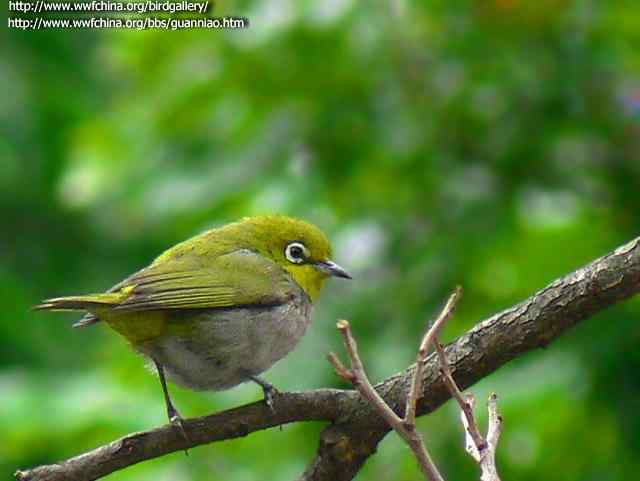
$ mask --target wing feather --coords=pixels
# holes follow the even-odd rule
[[[237,306],[282,304],[292,298],[296,287],[284,269],[266,258],[248,250],[239,250],[217,257],[207,264],[200,259],[194,257],[178,260],[168,260],[150,266],[135,274],[117,286],[118,290],[127,294],[126,298],[113,309],[119,311],[135,311],[173,309],[221,308]]]

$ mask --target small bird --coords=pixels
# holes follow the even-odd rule
[[[37,310],[76,310],[88,312],[74,327],[84,327],[103,321],[127,340],[134,349],[146,357],[155,365],[162,388],[169,420],[183,429],[182,420],[169,395],[165,378],[193,390],[225,390],[251,380],[262,387],[265,401],[273,409],[274,386],[259,376],[290,352],[300,340],[309,325],[311,309],[328,277],[352,278],[345,270],[331,260],[331,246],[325,235],[315,226],[304,221],[284,216],[258,216],[246,218],[205,232],[176,245],[163,253],[149,265],[103,293],[49,299],[36,306]]]

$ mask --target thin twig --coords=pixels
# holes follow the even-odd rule
[[[471,433],[473,425],[476,432],[478,430],[475,419],[473,415],[469,416],[467,415],[466,411],[461,409],[460,413],[460,417],[465,433],[465,449],[467,452],[477,463],[481,463],[481,452],[478,444]],[[472,413],[475,406],[476,400],[474,394],[467,394],[467,403]],[[486,447],[486,442],[483,441]]]
[[[346,368],[334,353],[330,353],[329,360],[334,366],[339,376],[345,379],[349,379],[358,391],[377,411],[387,422],[405,441],[414,453],[422,471],[430,481],[444,481],[436,466],[427,450],[422,438],[415,428],[415,424],[408,424],[405,419],[399,417],[389,406],[372,386],[367,376],[358,353],[357,344],[351,330],[350,325],[347,320],[342,320],[337,323],[337,327],[341,334],[351,362],[351,370]]]
[[[498,442],[501,434],[502,424],[502,418],[499,414],[497,410],[497,394],[493,392],[489,398],[488,405],[489,423],[487,437],[487,441],[490,446],[495,446]]]
[[[471,394],[465,396],[461,391],[453,378],[446,353],[436,336],[433,341],[435,346],[440,366],[440,371],[445,384],[452,398],[456,400],[461,410],[460,416],[465,432],[465,450],[481,467],[481,481],[500,481],[495,462],[495,455],[501,431],[501,418],[497,411],[497,396],[494,392],[488,400],[489,422],[486,441],[481,434],[473,412],[475,405],[475,397]]]
[[[492,393],[488,401],[488,417],[487,448],[483,450],[480,464],[481,470],[481,481],[500,481],[496,466],[495,456],[502,428],[502,419],[497,410],[497,395]]]
[[[405,411],[405,423],[410,425],[415,424],[416,405],[419,398],[422,394],[423,369],[428,352],[429,345],[436,339],[440,331],[446,322],[451,317],[462,294],[462,288],[458,285],[450,296],[434,323],[428,330],[421,341],[416,359],[416,365],[409,393],[407,397]]]
[[[354,386],[361,394],[366,399],[372,404],[391,426],[395,429],[402,425],[402,420],[385,402],[371,384],[367,376],[358,353],[358,349],[357,344],[353,336],[349,322],[345,320],[340,320],[337,324],[338,329],[342,335],[344,343],[348,353],[351,364],[351,368],[349,376]]]
[[[334,352],[330,352],[327,357],[327,358],[334,368],[339,377],[346,381],[353,383],[354,377],[352,371],[347,368],[340,360]]]
[[[466,442],[466,452],[480,465],[481,471],[481,481],[500,481],[496,466],[495,457],[499,439],[501,432],[502,419],[497,410],[497,395],[492,393],[488,401],[488,423],[487,440],[485,445],[482,449],[478,449],[475,442],[470,436],[469,423],[467,416],[461,410],[461,418],[466,434],[465,438]],[[475,399],[472,395],[469,400],[472,410],[475,404]]]
[[[466,417],[465,430],[470,436],[477,450],[480,451],[486,446],[486,442],[480,432],[476,422],[473,410],[474,401],[473,394],[465,397],[458,387],[453,378],[443,346],[436,339],[434,343],[440,364],[440,369],[445,383],[451,395],[457,402],[461,410],[463,416]]]

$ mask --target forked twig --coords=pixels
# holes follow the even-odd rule
[[[416,365],[409,394],[406,401],[405,417],[405,421],[411,424],[415,424],[415,415],[417,402],[422,392],[422,384],[424,364],[427,357],[429,346],[436,340],[439,333],[444,325],[452,316],[456,305],[462,294],[462,288],[457,286],[431,327],[427,331],[420,344],[416,359]]]
[[[424,474],[431,481],[444,481],[427,450],[421,436],[416,430],[415,425],[409,425],[392,410],[373,387],[369,381],[358,353],[357,344],[351,330],[350,324],[346,320],[342,320],[337,323],[337,327],[341,333],[351,362],[351,369],[346,368],[334,353],[329,353],[328,358],[339,376],[352,383],[360,393],[379,413],[387,422],[405,441],[413,451]]]
[[[461,410],[464,421],[465,432],[470,438],[477,449],[482,449],[486,446],[486,442],[480,433],[474,415],[473,408],[475,401],[473,394],[465,397],[455,382],[453,378],[449,367],[448,362],[443,346],[436,340],[435,344],[440,366],[440,370],[445,384],[451,395],[457,402]]]
[[[451,395],[457,402],[461,410],[461,419],[465,432],[465,448],[468,454],[481,466],[481,481],[500,481],[495,462],[495,455],[501,431],[502,418],[497,411],[497,396],[494,392],[490,397],[488,403],[489,422],[486,440],[481,434],[474,414],[475,398],[472,394],[465,396],[460,390],[453,378],[446,354],[436,335],[434,342],[440,366],[440,370],[445,384]]]
[[[349,323],[345,320],[338,321],[337,327],[341,334],[351,362],[351,368],[347,368],[334,353],[329,353],[328,358],[338,375],[352,384],[386,421],[407,443],[414,453],[423,472],[429,481],[444,481],[430,456],[421,435],[416,431],[416,404],[422,392],[423,369],[430,345],[434,344],[437,355],[443,380],[451,395],[460,406],[462,423],[465,430],[465,449],[481,467],[481,481],[500,481],[495,464],[495,455],[501,431],[501,418],[497,411],[497,397],[495,393],[491,395],[488,405],[489,413],[489,424],[486,441],[480,432],[473,412],[475,401],[473,395],[464,396],[452,376],[445,350],[438,340],[438,336],[443,326],[452,315],[463,290],[458,286],[450,296],[437,318],[422,339],[419,347],[409,392],[406,398],[405,413],[402,418],[395,413],[373,387],[369,381],[358,353],[358,348]]]
[[[458,286],[433,324],[428,330],[420,343],[410,389],[406,399],[405,414],[403,419],[395,413],[373,387],[369,381],[358,353],[357,344],[353,336],[350,325],[346,320],[342,320],[337,323],[337,327],[341,334],[351,362],[351,369],[347,368],[334,353],[329,353],[328,358],[339,376],[352,383],[360,393],[378,412],[387,422],[406,442],[414,453],[422,471],[430,481],[444,481],[433,461],[425,445],[421,435],[417,431],[415,422],[416,405],[422,391],[422,380],[424,365],[427,356],[429,345],[433,343],[444,324],[451,316],[462,291]]]
[[[461,411],[461,420],[465,430],[465,448],[468,454],[480,465],[481,471],[481,481],[500,481],[496,466],[495,457],[496,451],[502,428],[502,419],[497,410],[497,395],[493,392],[488,399],[488,430],[485,444],[482,448],[478,449],[477,444],[470,434],[470,430],[469,419],[464,411]],[[468,404],[472,410],[475,405],[475,398],[471,394],[468,398]]]

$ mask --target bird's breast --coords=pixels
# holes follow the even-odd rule
[[[137,349],[165,366],[168,377],[178,384],[197,390],[220,390],[229,388],[248,380],[249,376],[262,373],[293,350],[305,332],[310,322],[311,305],[305,294],[301,293],[283,304],[272,306],[252,306],[183,312],[179,312],[167,322],[166,333],[152,342],[140,344]],[[184,328],[185,323],[189,325],[189,330]]]

